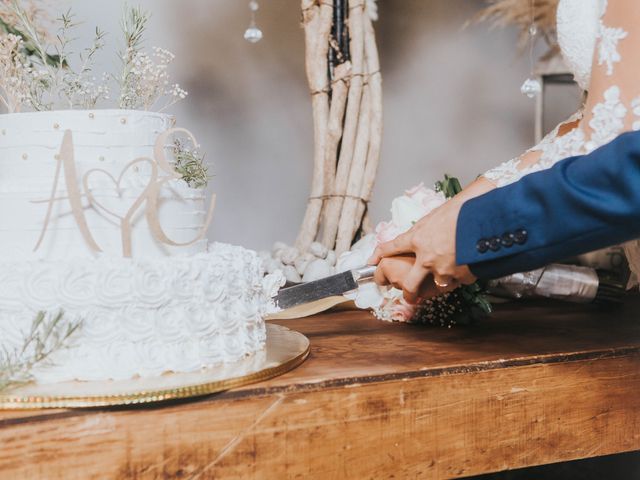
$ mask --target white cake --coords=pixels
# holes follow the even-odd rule
[[[105,380],[157,375],[172,371],[184,372],[233,361],[262,351],[265,340],[264,313],[281,281],[280,277],[264,277],[260,260],[254,252],[235,246],[209,243],[204,239],[183,247],[206,228],[209,205],[204,190],[191,188],[181,179],[172,179],[158,167],[156,143],[163,132],[173,127],[173,118],[165,114],[117,110],[59,111],[0,115],[0,333],[0,348],[13,349],[20,345],[38,311],[53,313],[63,311],[67,321],[82,321],[82,327],[72,336],[72,346],[53,355],[52,365],[33,372],[40,383],[73,380]],[[74,183],[79,187],[83,227],[72,209],[66,168],[59,155],[66,131],[71,132],[75,168]],[[150,201],[144,201],[155,169],[161,174],[156,179],[164,179],[156,208],[149,217]],[[155,218],[170,241],[162,241],[150,218]],[[128,242],[123,235],[124,222],[131,226]],[[58,167],[58,186],[52,193]],[[87,240],[87,231],[99,249]],[[142,197],[140,208],[131,207]],[[130,222],[121,221],[132,211]],[[47,224],[47,209],[52,206]]]

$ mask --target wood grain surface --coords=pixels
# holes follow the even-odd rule
[[[0,412],[0,478],[90,479],[95,478],[323,478],[449,478],[640,449],[640,317],[640,299],[632,296],[622,310],[597,312],[590,308],[548,303],[502,306],[491,319],[476,327],[445,329],[378,322],[363,312],[342,312],[303,319],[277,322],[305,333],[311,341],[312,355],[301,367],[276,379],[192,401],[145,408]]]

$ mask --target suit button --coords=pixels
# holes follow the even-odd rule
[[[489,247],[492,251],[497,252],[501,247],[500,241],[499,237],[494,237],[489,240]]]
[[[500,241],[503,247],[509,248],[513,246],[514,240],[514,235],[510,233],[509,234],[505,234],[501,237]]]
[[[514,240],[516,244],[522,245],[526,243],[528,238],[528,232],[524,229],[519,229],[514,232]]]
[[[478,252],[482,254],[486,253],[488,251],[489,247],[489,243],[486,239],[482,239],[477,242],[476,247]]]

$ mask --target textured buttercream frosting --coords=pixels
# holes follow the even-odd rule
[[[131,160],[154,157],[154,146],[162,133],[174,126],[171,116],[156,113],[112,110],[29,113],[0,116],[0,347],[12,352],[20,348],[38,311],[54,314],[63,311],[66,321],[82,323],[72,337],[69,347],[53,354],[48,365],[32,372],[40,383],[74,380],[114,380],[176,372],[188,372],[261,353],[265,343],[264,315],[283,280],[281,275],[265,277],[258,254],[243,248],[200,240],[184,248],[165,243],[152,233],[143,212],[133,217],[131,226],[132,258],[123,258],[122,226],[83,197],[82,209],[88,228],[102,252],[93,251],[81,234],[68,201],[65,181],[61,179],[54,197],[64,199],[55,202],[41,248],[33,250],[43,229],[48,204],[35,202],[50,198],[64,132],[71,131],[78,179],[93,169],[103,170],[88,181],[91,193],[102,205],[121,215],[145,190],[152,167],[144,162],[129,169]],[[188,243],[206,228],[206,200],[204,191],[193,189],[180,179],[167,181],[159,196],[157,218],[165,234],[177,243]]]
[[[192,256],[140,260],[103,257],[95,260],[79,259],[68,261],[35,261],[4,263],[0,271],[0,328],[3,348],[18,348],[38,311],[56,312],[62,310],[69,321],[82,321],[82,328],[72,336],[71,347],[56,354],[51,360],[53,365],[35,372],[36,379],[41,382],[72,380],[126,379],[135,376],[154,376],[169,371],[193,371],[203,367],[238,360],[263,348],[265,340],[264,314],[279,285],[276,277],[263,278],[261,261],[255,253],[240,247],[222,244],[211,244],[209,252]]]

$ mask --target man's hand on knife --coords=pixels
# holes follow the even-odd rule
[[[461,284],[470,284],[477,281],[467,266],[458,266],[456,262],[455,247],[457,218],[463,201],[454,198],[421,219],[408,231],[395,239],[379,246],[370,259],[370,263],[378,266],[375,277],[377,284],[390,285],[403,290],[405,299],[410,303],[415,303],[421,298],[429,298],[456,288]]]

